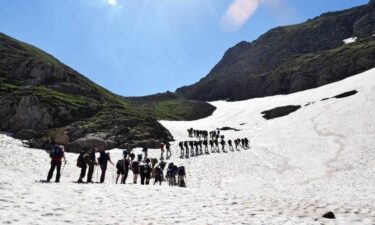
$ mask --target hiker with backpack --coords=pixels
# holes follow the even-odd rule
[[[178,186],[181,187],[186,187],[186,183],[185,181],[186,175],[185,168],[184,166],[180,166],[179,168],[178,166]]]
[[[249,146],[249,142],[248,138],[244,138],[244,143],[247,149],[251,148]]]
[[[226,142],[223,138],[220,143],[222,146],[222,151],[225,152],[227,152],[225,150],[225,146]]]
[[[151,176],[152,170],[152,169],[150,165],[150,160],[148,157],[146,160],[146,185],[149,185],[150,183]]]
[[[145,185],[143,184],[149,185],[149,184],[151,177],[151,169],[152,171],[150,164],[151,159],[147,158],[143,161],[146,162],[140,166],[141,185]]]
[[[169,186],[174,186],[175,182],[176,184],[174,170],[174,165],[172,161],[171,163],[169,163],[167,170],[167,174],[166,176]]]
[[[168,141],[166,144],[166,159],[169,159],[172,155],[170,147],[170,143]]]
[[[142,155],[140,155],[142,154],[138,155],[137,160],[132,162],[131,167],[131,168],[133,172],[133,183],[136,184],[138,179],[138,177],[140,173],[140,161],[142,161]]]
[[[214,148],[214,141],[213,140],[209,140],[210,150],[211,148],[211,153],[214,153],[215,149]]]
[[[160,161],[159,165],[162,170],[163,172],[167,164],[165,161]],[[165,181],[164,175],[163,173],[162,180],[163,181]]]
[[[124,168],[125,161],[124,163],[124,158],[119,160],[118,160],[116,164],[117,174],[116,180],[116,184],[117,184],[120,177],[121,176],[124,176],[125,171]],[[122,183],[122,177],[121,178],[120,182]]]
[[[100,157],[98,158],[98,162],[101,170],[100,183],[104,183],[106,170],[107,170],[107,165],[109,161],[112,165],[114,165],[110,158],[110,157],[109,153],[104,152],[106,151],[101,151],[100,153]]]
[[[185,140],[184,145],[186,152],[186,157],[190,156],[189,155],[189,148],[188,141],[186,141]]]
[[[95,148],[91,149],[91,150],[89,154],[89,160],[88,164],[89,168],[88,167],[87,183],[93,183],[92,178],[94,171],[94,167],[99,163],[97,163],[95,154],[96,148]]]
[[[164,158],[164,143],[160,143],[160,147],[161,153],[160,160],[163,160]]]
[[[191,128],[187,130],[189,135],[189,137],[193,137],[192,133],[193,135],[193,128]]]
[[[141,185],[144,185],[145,184],[146,174],[146,164],[142,163],[141,164],[139,167],[140,169],[140,175]]]
[[[216,151],[219,152],[220,152],[218,139],[215,139],[214,142]]]
[[[195,152],[195,156],[198,156],[199,155],[199,151],[198,144],[199,146],[198,141],[194,141],[194,145],[196,153]]]
[[[129,168],[129,158],[128,160],[125,156],[124,158],[117,161],[116,166],[117,171],[116,184],[117,184],[120,177],[121,177],[120,183],[125,185],[128,174]]]
[[[236,150],[240,151],[239,150],[238,148],[239,142],[239,140],[237,139],[234,140]]]
[[[232,145],[232,140],[228,140],[228,142],[229,150],[234,151],[234,149]]]
[[[241,139],[241,143],[240,141],[241,145],[241,146],[244,150],[246,148],[245,144],[245,140],[243,139]]]
[[[194,154],[194,141],[189,141],[190,148],[192,153],[193,156]]]
[[[208,146],[208,142],[206,138],[203,142],[203,143],[205,154],[209,154]]]
[[[55,168],[57,171],[57,172],[55,180],[56,183],[60,182],[61,171],[62,159],[64,159],[64,161],[65,165],[67,161],[65,157],[63,146],[59,146],[55,145],[51,150],[50,154],[51,162],[51,166],[47,176],[47,182],[50,182],[51,178],[52,179]]]
[[[179,142],[180,152],[180,158],[183,158],[184,156],[184,151],[183,142],[181,141]]]
[[[154,178],[155,176],[154,185],[155,185],[158,181],[160,186],[163,181],[163,170],[161,166],[159,164],[159,166],[155,168],[155,173]]]
[[[81,168],[81,170],[79,178],[77,182],[78,183],[83,183],[83,180],[82,180],[85,176],[86,175],[86,171],[89,160],[89,154],[84,151],[81,151],[77,159],[77,167]]]

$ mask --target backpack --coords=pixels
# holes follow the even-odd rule
[[[157,169],[156,167],[155,176],[155,177],[160,179],[161,178],[163,177],[163,172],[162,168],[158,167]]]
[[[80,153],[79,157],[77,159],[77,165],[76,163],[77,167],[82,168],[85,166],[84,153],[85,155],[84,151],[83,153]]]
[[[121,170],[125,169],[124,168],[124,164],[123,160],[118,160],[116,164],[116,169]]]
[[[178,175],[181,176],[185,176],[186,175],[184,166],[182,166],[178,168]]]
[[[61,155],[62,154],[62,150],[59,146],[55,145],[57,146],[54,146],[50,153],[50,157],[53,158]]]
[[[133,171],[134,169],[138,169],[139,165],[139,162],[137,161],[133,161],[131,166],[132,166]]]

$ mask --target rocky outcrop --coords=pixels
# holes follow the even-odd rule
[[[358,91],[354,90],[346,92],[345,92],[341,94],[335,96],[332,98],[344,98],[354,95],[358,93]]]
[[[139,106],[102,88],[48,54],[30,45],[19,41],[0,33],[0,131],[12,132],[15,138],[27,139],[30,146],[37,148],[50,148],[52,138],[57,143],[66,145],[66,151],[78,152],[84,148],[95,147],[105,149],[123,146],[139,146],[148,142],[154,144],[174,139],[170,134],[157,120],[160,114],[152,114],[149,108]],[[184,104],[189,101],[180,97],[181,101],[174,102],[176,107],[183,106],[184,110],[190,109],[191,104]],[[173,115],[174,111],[168,111],[163,114],[167,120],[169,115]],[[160,105],[166,105],[161,100]]]
[[[57,119],[52,116],[54,109],[49,107],[42,104],[37,96],[22,96],[18,103],[14,104],[2,105],[0,109],[0,115],[2,115],[2,128],[11,131],[17,131],[23,129],[30,129],[36,131],[41,131],[48,128],[61,125]]]
[[[299,105],[287,105],[289,106],[285,106],[279,107],[261,112],[264,118],[268,120],[289,115],[289,114],[294,112],[301,108],[301,106]]]
[[[221,100],[242,100],[252,98],[291,93],[317,87],[337,81],[375,67],[375,22],[375,7],[372,0],[369,4],[338,12],[329,12],[301,24],[274,28],[252,42],[241,42],[227,51],[220,62],[212,69],[208,75],[195,84],[179,88],[175,92],[190,99],[206,101]],[[343,40],[352,37],[359,37],[355,43],[345,45]]]
[[[332,212],[330,211],[324,214],[323,215],[322,217],[328,219],[336,219],[335,214]]]
[[[199,101],[189,100],[179,95],[169,92],[152,95],[140,97],[129,97],[123,98],[135,107],[138,108],[138,107],[149,110],[151,114],[159,119],[166,120],[195,120],[207,117],[211,115],[215,111],[216,107],[206,102]]]

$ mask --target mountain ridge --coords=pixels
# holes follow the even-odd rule
[[[310,19],[303,23],[273,28],[252,42],[242,41],[226,51],[223,57],[206,76],[194,84],[178,88],[175,92],[190,99],[208,101],[221,100],[225,99],[234,101],[280,94],[287,94],[316,87],[345,78],[352,75],[362,72],[375,66],[375,60],[373,56],[374,50],[373,34],[375,33],[375,4],[373,0],[367,4],[342,11],[325,13],[320,16]],[[341,64],[346,67],[346,71],[342,70],[338,73],[328,71],[321,74],[313,74],[313,70],[318,71],[323,69],[316,66],[322,63],[330,64],[329,68],[335,70],[335,57],[349,56],[352,51],[364,53],[349,60],[343,60]],[[348,49],[343,48],[343,40],[354,36],[358,37],[358,42],[347,45]],[[296,75],[295,68],[299,67],[301,63],[306,64],[305,69],[300,69]],[[333,56],[320,61],[319,57],[324,54]],[[369,50],[362,45],[365,41],[368,45]],[[338,50],[349,50],[341,54]],[[278,72],[279,68],[284,70]],[[336,54],[331,54],[336,50]]]

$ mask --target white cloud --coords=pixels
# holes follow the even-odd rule
[[[234,0],[232,4],[231,4],[222,18],[221,23],[223,29],[227,31],[236,31],[242,27],[255,12],[261,2],[261,0]]]
[[[232,4],[228,8],[221,20],[221,25],[224,30],[232,32],[240,29],[251,17],[256,11],[260,4],[264,4],[268,8],[279,8],[285,5],[284,0],[233,0]]]
[[[112,6],[116,6],[118,3],[118,1],[116,0],[105,0],[105,2]]]

